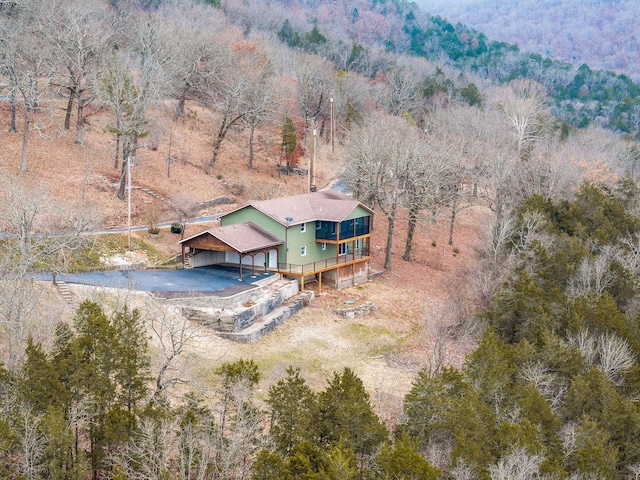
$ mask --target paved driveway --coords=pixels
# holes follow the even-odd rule
[[[228,296],[254,287],[252,283],[274,274],[259,273],[254,279],[250,277],[250,268],[243,268],[243,280],[239,281],[239,269],[235,267],[217,266],[207,266],[189,269],[169,270],[127,270],[73,274],[58,274],[56,279],[64,282],[113,288],[131,289],[151,292],[159,296],[168,298],[180,296],[198,296],[205,295]],[[43,280],[52,280],[51,275],[38,277]]]

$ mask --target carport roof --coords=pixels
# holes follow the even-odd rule
[[[276,246],[284,243],[281,239],[273,235],[253,222],[249,221],[225,226],[216,227],[199,233],[183,240],[178,243],[182,244],[187,243],[196,238],[205,235],[210,235],[229,246],[239,253],[246,253]]]

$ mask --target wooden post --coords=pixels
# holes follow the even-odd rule
[[[255,278],[256,277],[255,272],[255,255],[253,254],[251,255],[252,259],[252,271],[251,278]]]

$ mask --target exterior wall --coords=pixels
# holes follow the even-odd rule
[[[325,272],[322,275],[323,284],[326,283],[331,284],[336,288],[340,289],[350,285],[362,283],[369,280],[369,262],[361,262],[353,265],[354,272],[352,276],[352,265],[341,267],[337,269]]]
[[[259,253],[255,255],[255,260],[252,260],[252,256],[247,256],[243,257],[242,262],[243,265],[248,266],[254,265],[256,269],[264,270],[265,262],[265,253]],[[231,252],[225,252],[224,263],[238,264],[240,259],[239,253]],[[269,263],[267,268],[277,268],[277,250],[275,249],[270,251],[267,259]]]
[[[221,226],[232,225],[232,224],[250,221],[263,228],[272,234],[283,240],[286,240],[285,226],[274,220],[251,206],[247,206],[241,209],[223,216],[220,218]],[[270,258],[270,267],[275,268],[275,264],[285,262],[285,245],[283,244],[278,249],[277,259]],[[275,256],[271,252],[270,257]],[[295,228],[293,226],[289,228]]]
[[[243,208],[220,217],[221,226],[230,225],[243,222],[251,221],[275,235],[279,237],[284,234],[284,226],[251,206],[247,206]]]
[[[249,221],[253,222],[280,238],[285,242],[278,250],[278,257],[277,262],[286,270],[285,264],[309,264],[319,261],[336,257],[337,245],[327,243],[326,250],[322,251],[322,244],[316,241],[315,235],[316,223],[312,221],[306,223],[306,231],[302,234],[300,224],[294,224],[287,227],[274,220],[251,206],[249,206],[223,216],[220,220],[222,226]],[[361,206],[357,206],[346,219],[372,216],[370,212]],[[251,257],[244,259],[243,264],[251,264]],[[302,246],[306,246],[306,256],[301,255]],[[274,269],[274,260],[270,258],[270,267]],[[238,263],[237,256],[234,262],[229,259],[229,263]],[[256,265],[258,265],[258,259],[256,255]],[[263,257],[259,265],[263,265]]]
[[[190,258],[190,263],[192,267],[199,267],[216,264],[220,264],[225,262],[225,252],[221,252],[205,250],[199,252]]]
[[[357,206],[344,220],[354,219],[357,218],[371,216],[371,213],[367,210],[361,206]]]
[[[335,244],[328,244],[323,252],[321,243],[316,242],[315,234],[315,222],[306,222],[306,231],[302,234],[300,225],[294,225],[289,227],[285,239],[289,249],[286,262],[290,264],[308,264],[317,261],[335,257],[336,248]],[[302,257],[301,252],[302,246],[306,246],[306,255]],[[284,258],[280,261],[284,263]]]

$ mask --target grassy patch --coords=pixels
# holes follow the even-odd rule
[[[104,268],[101,258],[117,255],[124,255],[128,250],[128,237],[125,235],[117,235],[111,234],[94,237],[83,248],[73,252],[68,263],[70,270],[78,272],[89,271]],[[151,245],[138,238],[133,237],[131,248],[136,251],[140,250],[144,252],[148,260],[148,263],[153,265],[166,263],[167,258]]]
[[[370,356],[374,356],[388,353],[396,349],[404,343],[404,338],[397,333],[391,331],[386,328],[379,326],[369,326],[359,323],[351,323],[346,325],[342,332],[345,338],[350,338],[352,342],[363,345],[362,351],[367,351]]]

